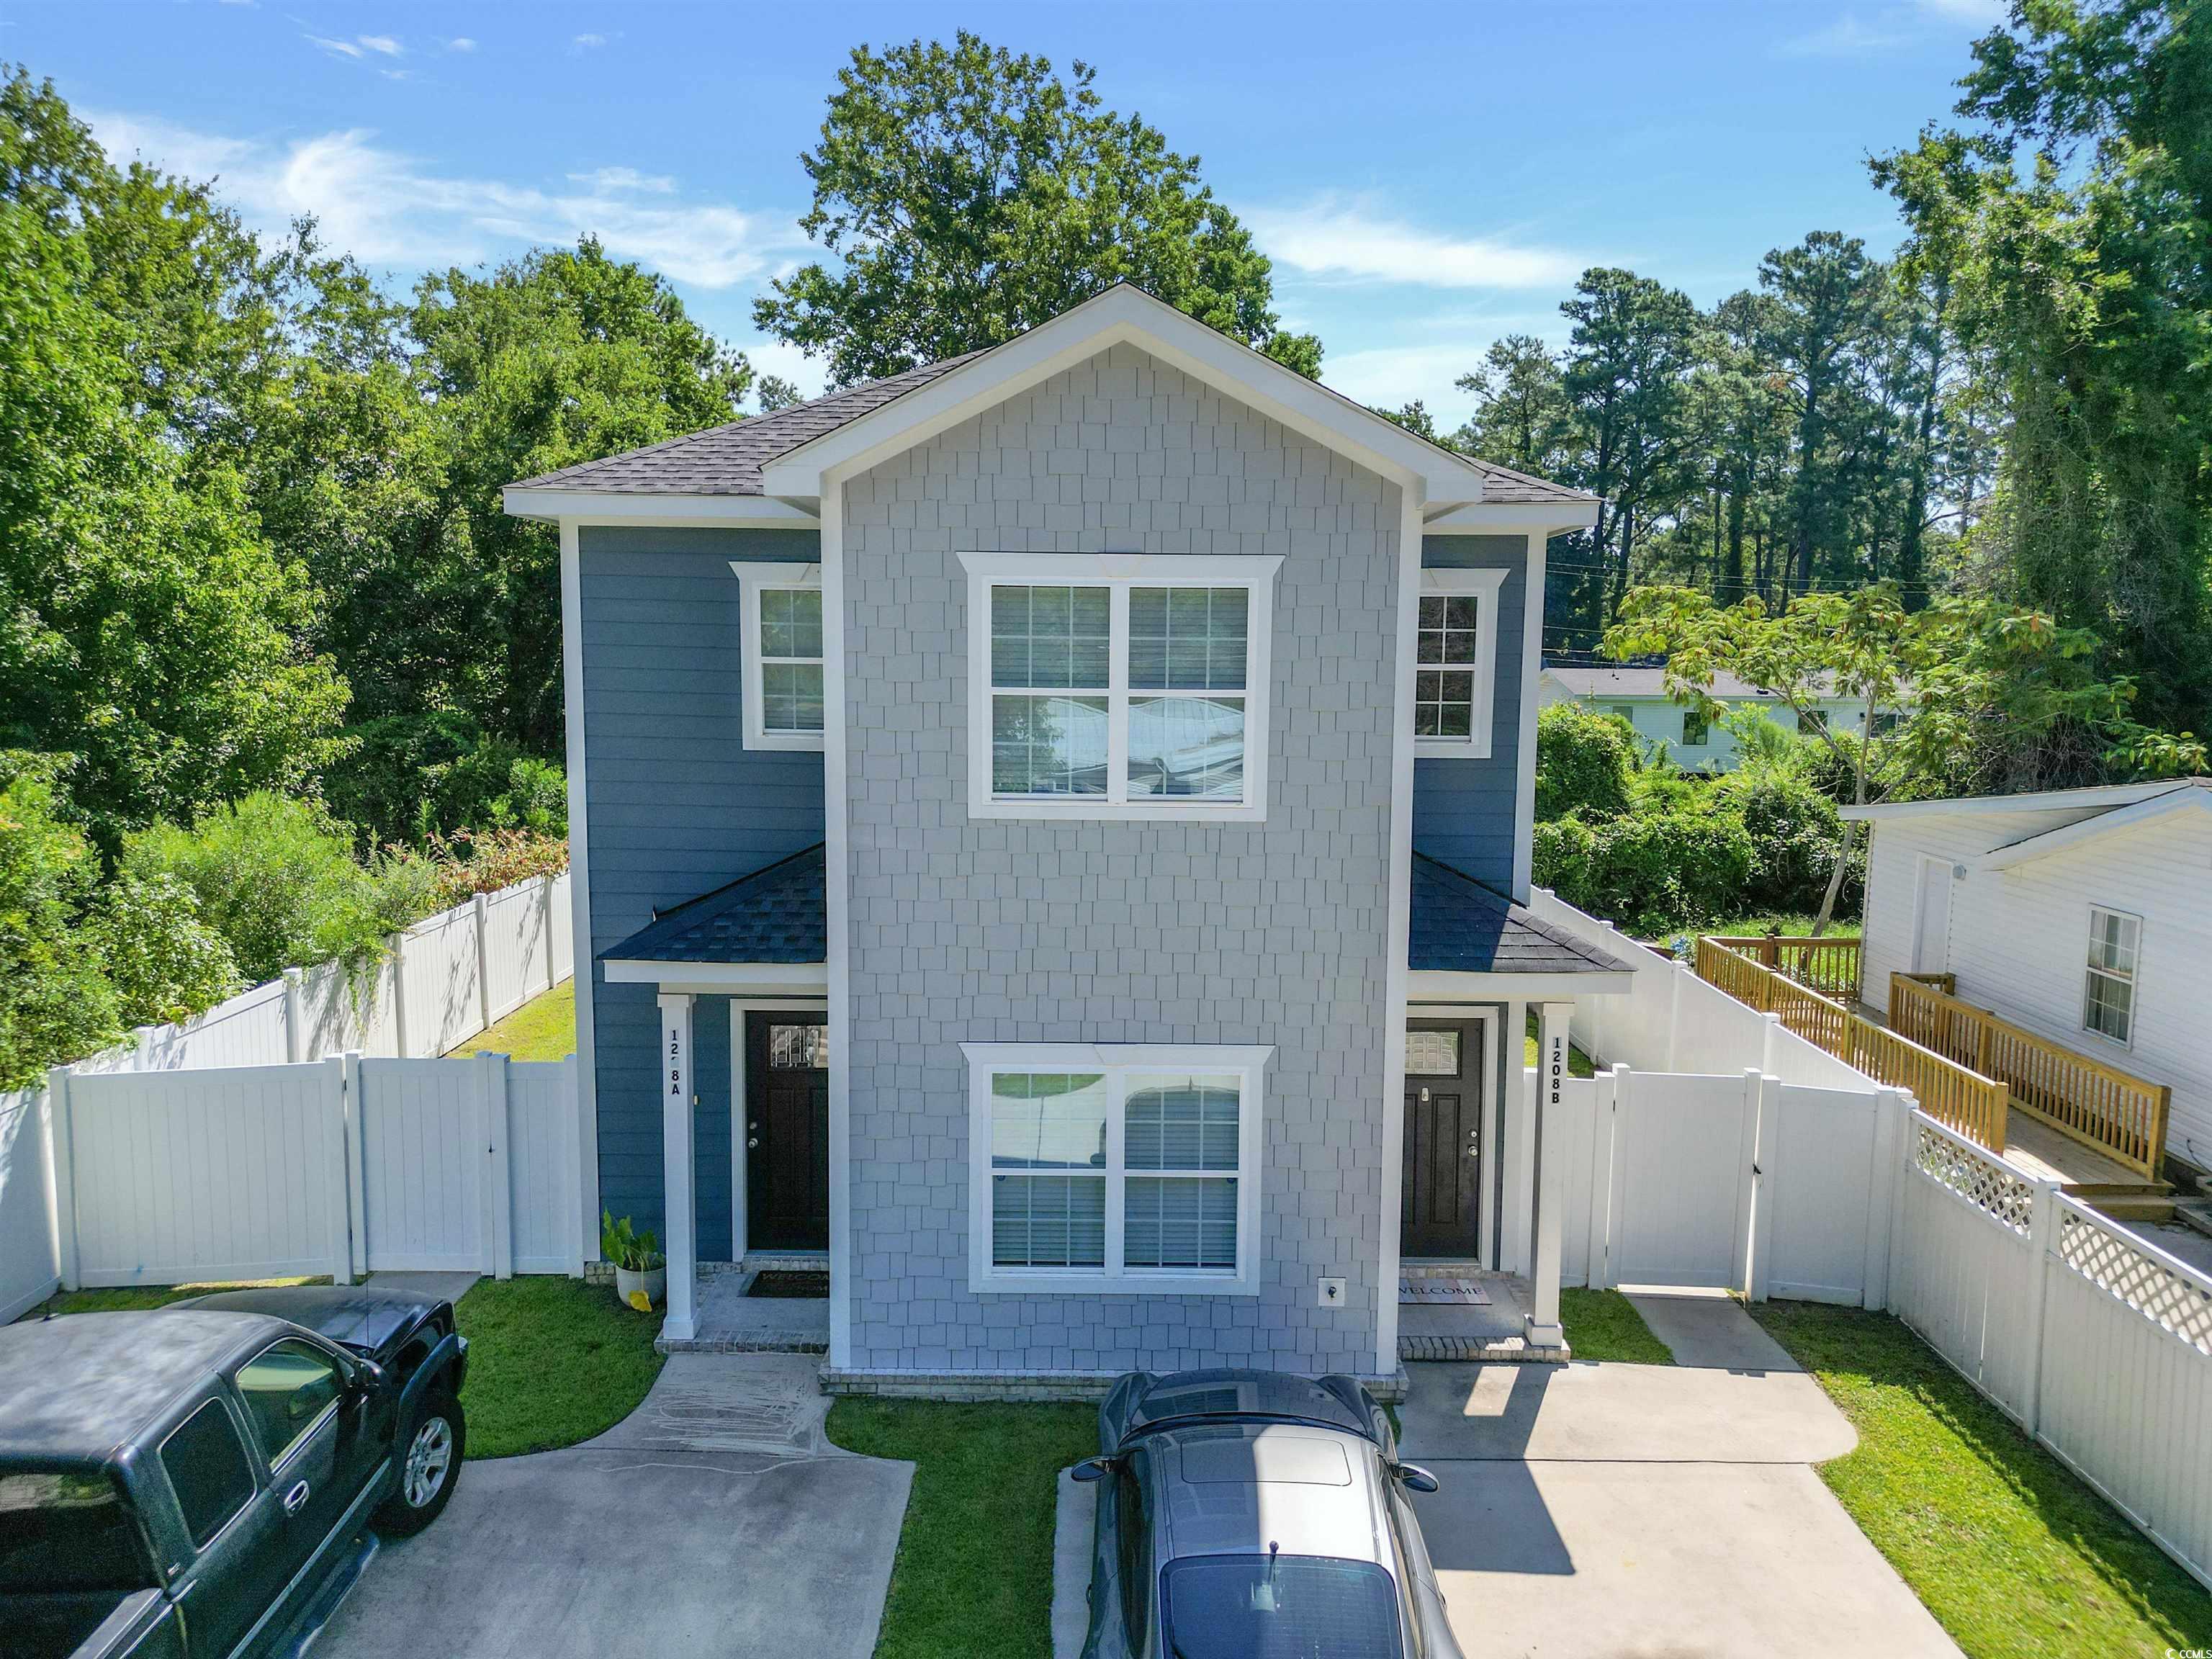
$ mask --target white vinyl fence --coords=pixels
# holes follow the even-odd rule
[[[183,1073],[61,1073],[47,1097],[52,1139],[52,1243],[29,1236],[44,1207],[24,1224],[24,1259],[37,1255],[64,1286],[158,1284],[328,1273],[340,1282],[380,1268],[460,1268],[506,1278],[516,1272],[580,1274],[583,1259],[574,1062],[516,1063],[495,1054],[454,1060],[377,1060],[347,1054],[307,1065],[205,1068]]]
[[[2202,1581],[2212,1587],[2212,1279],[2063,1195],[2054,1184],[2029,1182],[1990,1154],[1916,1112],[1903,1168],[1889,1307],[1978,1389]]]
[[[181,1024],[140,1027],[132,1043],[77,1063],[78,1073],[252,1066],[311,1061],[350,1051],[382,1057],[414,1058],[441,1055],[573,974],[573,913],[566,872],[517,884],[425,919],[394,939],[384,961],[360,981],[338,963],[289,970],[284,976],[240,994]]]
[[[53,1249],[44,1092],[33,1091],[0,1094],[0,1324],[12,1321],[51,1295],[58,1283]]]

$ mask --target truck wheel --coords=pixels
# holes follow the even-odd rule
[[[436,1518],[446,1505],[458,1480],[465,1443],[465,1425],[460,1405],[453,1394],[436,1387],[428,1390],[410,1425],[395,1449],[398,1468],[394,1491],[375,1514],[379,1530],[403,1537],[418,1532]]]

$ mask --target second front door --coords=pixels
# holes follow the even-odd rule
[[[1483,1064],[1481,1022],[1409,1021],[1407,1046],[1401,1254],[1405,1258],[1435,1257],[1474,1259],[1478,1255]]]
[[[824,1014],[751,1012],[746,1020],[745,1104],[747,1249],[756,1251],[827,1249],[829,1239],[828,1029]]]

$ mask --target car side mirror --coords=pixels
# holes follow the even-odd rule
[[[382,1367],[373,1361],[363,1358],[355,1361],[352,1381],[356,1391],[365,1394],[380,1389],[385,1382],[385,1374]]]
[[[1074,1466],[1071,1472],[1073,1480],[1079,1483],[1091,1483],[1105,1478],[1115,1469],[1117,1460],[1109,1456],[1097,1456],[1086,1460]]]
[[[1393,1476],[1412,1492],[1425,1494],[1438,1492],[1440,1484],[1435,1475],[1425,1468],[1407,1463],[1401,1463],[1392,1466]]]

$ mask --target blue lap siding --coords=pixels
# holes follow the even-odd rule
[[[1487,759],[1416,758],[1413,809],[1413,847],[1504,893],[1511,890],[1516,840],[1515,807],[1520,733],[1526,542],[1519,536],[1425,537],[1422,556],[1425,568],[1504,568],[1509,572],[1500,590],[1492,750]]]
[[[811,562],[819,556],[815,532],[586,527],[579,531],[590,897],[600,1194],[605,1207],[665,1233],[662,1121],[657,1085],[659,1023],[653,986],[605,984],[598,956],[671,907],[823,840],[823,771],[820,753],[746,750],[743,745],[740,585],[730,561]],[[696,1127],[697,1236],[702,1260],[726,1257],[730,1243],[729,1048],[727,999],[701,997],[693,1012],[701,1107]]]

